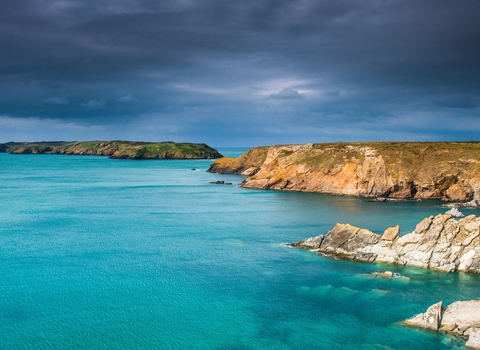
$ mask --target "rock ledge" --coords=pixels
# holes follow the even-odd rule
[[[480,349],[480,300],[470,300],[468,301],[457,301],[444,308],[441,301],[429,307],[425,313],[421,313],[401,323],[405,325],[445,332],[454,335],[463,337],[468,339],[466,344],[467,348]]]
[[[461,272],[480,273],[480,218],[473,215],[458,220],[448,214],[443,215],[439,214],[435,217],[431,216],[421,221],[413,232],[400,237],[400,230],[399,226],[388,228],[382,236],[367,230],[352,226],[348,224],[338,224],[325,235],[321,235],[294,243],[288,244],[290,246],[314,250],[322,254],[337,258],[365,262],[380,262],[411,266],[446,272]]]

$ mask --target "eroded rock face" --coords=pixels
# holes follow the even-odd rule
[[[217,173],[234,173],[249,176],[240,186],[251,188],[314,192],[371,197],[395,198],[399,199],[412,198],[418,199],[441,198],[445,200],[464,202],[476,200],[468,205],[480,204],[480,143],[347,143],[328,144],[285,145],[255,148],[236,158],[222,158],[213,163],[209,171]]]
[[[463,272],[480,273],[480,218],[471,215],[459,220],[447,214],[440,215],[429,217],[421,221],[413,232],[399,237],[400,227],[388,228],[382,236],[363,229],[346,224],[338,224],[324,236],[322,235],[292,244],[291,246],[314,249],[323,254],[339,258],[364,262],[382,262],[412,266],[446,272]]]
[[[442,316],[442,303],[441,301],[429,307],[425,313],[418,314],[414,317],[403,322],[405,324],[434,330],[437,331],[440,327]]]
[[[428,308],[426,312],[422,313],[402,322],[402,324],[416,327],[442,331],[455,335],[464,337],[468,339],[466,346],[475,349],[480,349],[480,316],[480,300],[471,300],[467,301],[458,301],[451,304],[445,308],[442,307],[442,302],[437,303]]]

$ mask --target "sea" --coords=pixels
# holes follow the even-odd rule
[[[379,203],[356,197],[238,188],[244,177],[207,173],[211,160],[110,160],[105,157],[52,155],[14,155],[2,153],[0,157],[0,349],[213,349],[217,350],[284,349],[464,349],[465,340],[448,335],[403,326],[398,323],[425,310],[434,303],[480,298],[480,276],[462,273],[448,274],[393,265],[358,263],[332,259],[311,251],[286,247],[287,243],[326,233],[337,223],[349,223],[381,234],[387,227],[400,225],[402,235],[412,231],[423,218],[445,212],[441,202],[433,200]],[[401,274],[411,280],[374,278],[370,274],[388,270]],[[239,156],[246,149],[219,148],[221,154]],[[229,185],[209,184],[218,180],[233,183]],[[480,210],[464,210],[465,214],[480,214]]]

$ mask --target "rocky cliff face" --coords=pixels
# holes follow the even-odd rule
[[[232,173],[249,176],[240,186],[248,188],[316,192],[345,195],[354,195],[370,197],[403,198],[413,198],[417,199],[438,198],[453,201],[461,201],[480,200],[480,143],[351,143],[288,145],[255,148],[236,158],[221,158],[214,162],[208,171],[218,173]]]
[[[366,262],[381,262],[412,266],[447,272],[463,272],[480,273],[480,219],[473,215],[457,220],[450,215],[446,214],[427,218],[418,224],[413,232],[399,237],[400,228],[397,226],[386,230],[382,236],[347,224],[338,224],[324,236],[322,235],[292,244],[291,246],[317,250],[320,253],[338,258]]]

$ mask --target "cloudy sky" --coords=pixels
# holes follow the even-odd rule
[[[15,141],[112,139],[204,142],[214,146],[252,146],[285,143],[385,140],[479,140],[480,129],[480,0],[137,0],[0,0],[0,142]]]

